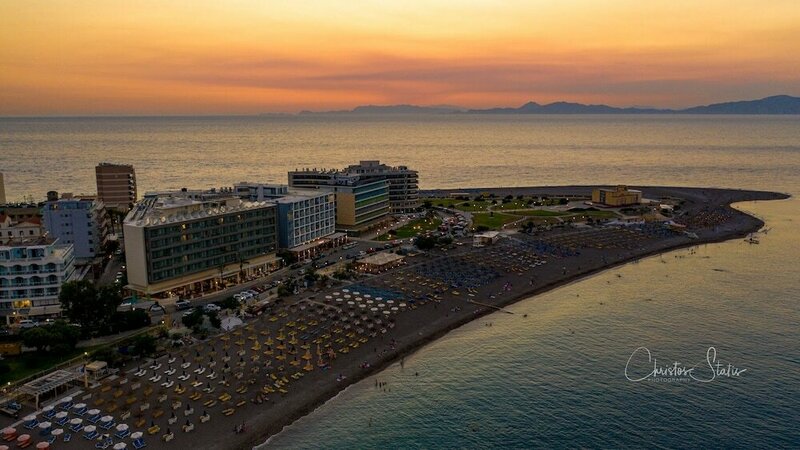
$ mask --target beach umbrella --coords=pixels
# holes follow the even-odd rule
[[[73,399],[73,397],[69,396],[65,397],[61,400],[61,403],[68,403],[72,401]]]
[[[50,446],[49,442],[40,442],[36,444],[36,449],[39,450],[45,450],[49,448]]]
[[[36,419],[36,414],[29,414],[23,418],[23,421],[30,422],[28,421],[32,421]]]
[[[347,293],[351,292],[349,291],[351,290],[344,288],[346,289],[342,289],[342,292]]]
[[[386,310],[382,312],[386,315],[390,315],[391,314],[390,311]]]
[[[369,294],[364,294],[364,297],[367,298],[371,298],[371,295]]]
[[[381,301],[384,299],[381,297],[376,297],[375,300],[377,301]]]
[[[89,425],[84,428],[84,430],[88,433],[90,433],[96,430],[96,426],[92,425]]]
[[[86,414],[90,414],[88,415],[93,416],[99,414],[99,409],[92,409],[86,412],[88,413]]]
[[[81,409],[86,407],[86,404],[84,403],[79,403],[73,406],[74,409]]]
[[[116,426],[117,431],[119,431],[123,432],[129,429],[129,427],[128,425],[123,423]]]
[[[102,419],[99,419],[103,422],[111,422],[113,419],[113,417],[109,415],[107,415],[100,418]]]
[[[114,450],[122,450],[126,448],[127,444],[124,442],[120,442],[116,444],[113,447]]]
[[[64,430],[60,428],[59,428],[51,431],[51,434],[55,436],[58,436],[64,433]]]
[[[140,438],[143,436],[143,432],[139,431],[132,433],[130,436],[131,439],[135,440]]]
[[[38,424],[38,427],[42,429],[47,429],[51,427],[52,423],[47,421],[46,421]]]
[[[70,420],[70,424],[74,425],[78,425],[82,423],[83,420],[80,418],[74,418]]]
[[[53,405],[47,405],[49,406],[45,406],[42,411],[45,412],[53,411],[54,407]]]
[[[65,411],[61,411],[57,413],[56,413],[55,417],[58,419],[61,419],[67,416],[69,414]]]

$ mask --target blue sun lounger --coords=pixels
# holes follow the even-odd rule
[[[84,438],[88,440],[93,440],[97,438],[100,434],[95,430],[92,431],[87,433],[83,435]]]

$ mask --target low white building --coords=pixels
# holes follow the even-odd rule
[[[497,231],[485,231],[487,232],[477,233],[473,235],[473,247],[481,247],[494,244],[498,241],[500,237],[500,233]]]

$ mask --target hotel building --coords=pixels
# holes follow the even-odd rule
[[[342,171],[346,173],[359,175],[362,180],[387,179],[389,186],[389,202],[391,214],[405,214],[414,213],[420,205],[418,189],[418,172],[410,169],[406,166],[389,166],[377,160],[360,161],[358,165],[350,165]]]
[[[642,197],[641,191],[628,189],[627,186],[619,185],[612,189],[606,189],[598,188],[593,190],[592,197],[592,202],[614,207],[634,205],[641,203]]]
[[[0,172],[0,204],[2,204],[6,203],[6,197],[4,181],[4,177],[2,172]]]
[[[0,225],[3,235],[0,239],[0,316],[4,317],[7,325],[23,319],[53,317],[62,313],[58,297],[62,283],[75,279],[77,275],[74,265],[74,257],[72,245],[59,243],[55,240],[39,235],[7,238],[6,232],[16,227],[10,223],[7,216]],[[32,230],[25,230],[23,234],[27,234]]]
[[[76,258],[83,261],[89,261],[102,254],[103,247],[108,239],[109,229],[108,219],[103,203],[92,198],[83,198],[81,199],[64,199],[46,202],[43,208],[43,222],[49,236],[56,238],[63,244],[73,244],[74,252]]]
[[[364,180],[359,175],[345,174],[338,172],[298,171],[289,173],[290,185],[298,187],[313,188],[335,193],[336,203],[336,229],[349,235],[356,235],[379,226],[386,222],[389,218],[389,185],[387,180],[383,179]]]
[[[388,197],[391,214],[402,214],[413,213],[419,206],[418,181],[418,172],[405,166],[392,167],[374,160],[362,161],[357,165],[351,165],[341,170],[329,170],[305,169],[289,172],[289,185],[293,187],[314,187],[332,184],[337,177],[356,176],[363,182],[382,180],[386,180],[388,184]]]
[[[95,167],[98,199],[104,203],[107,208],[124,211],[128,211],[137,200],[137,188],[135,171],[132,165],[125,165],[106,163],[101,163]]]
[[[277,244],[277,209],[274,203],[245,201],[233,196],[203,200],[193,199],[181,192],[148,195],[129,212],[124,221],[125,246],[129,288],[141,295],[159,297],[182,296],[194,296],[263,275],[277,268],[279,261],[275,255]]]
[[[278,224],[279,246],[292,252],[300,259],[311,257],[323,249],[340,245],[346,243],[346,234],[336,232],[336,194],[327,190],[307,189],[290,189],[285,185],[265,184],[242,182],[235,184],[233,190],[238,197],[252,201],[271,201],[276,203],[278,210]]]

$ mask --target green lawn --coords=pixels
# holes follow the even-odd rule
[[[492,208],[495,210],[506,210],[525,209],[529,208],[526,200],[513,200],[507,203],[503,203],[500,201]]]
[[[490,213],[475,213],[473,216],[473,227],[485,226],[491,229],[498,229],[503,225],[519,219],[520,217],[508,214],[500,213],[495,213],[491,216]]]
[[[557,211],[542,210],[533,209],[529,210],[515,211],[514,214],[524,216],[542,217],[561,216],[567,215],[569,214]]]
[[[615,212],[611,211],[596,210],[596,211],[591,210],[589,211],[571,212],[570,215],[575,216],[588,216],[596,218],[615,218],[619,216]]]
[[[487,201],[465,201],[467,202],[462,202],[455,205],[455,208],[459,209],[459,210],[472,212],[473,211],[486,211],[487,207],[491,205],[491,203]]]
[[[410,222],[402,227],[398,228],[396,235],[384,234],[378,237],[377,240],[382,241],[387,241],[397,239],[403,239],[417,236],[418,234],[435,230],[441,225],[442,221],[437,217],[430,219],[418,219]]]
[[[450,198],[423,198],[420,200],[424,203],[426,201],[430,201],[433,206],[439,206],[449,208],[453,208],[455,204],[464,202],[461,200]]]
[[[92,349],[75,349],[67,353],[50,353],[28,352],[18,356],[8,356],[3,359],[8,364],[10,371],[0,374],[0,384],[3,384],[24,378],[63,362],[81,355],[85,351],[89,351]]]

